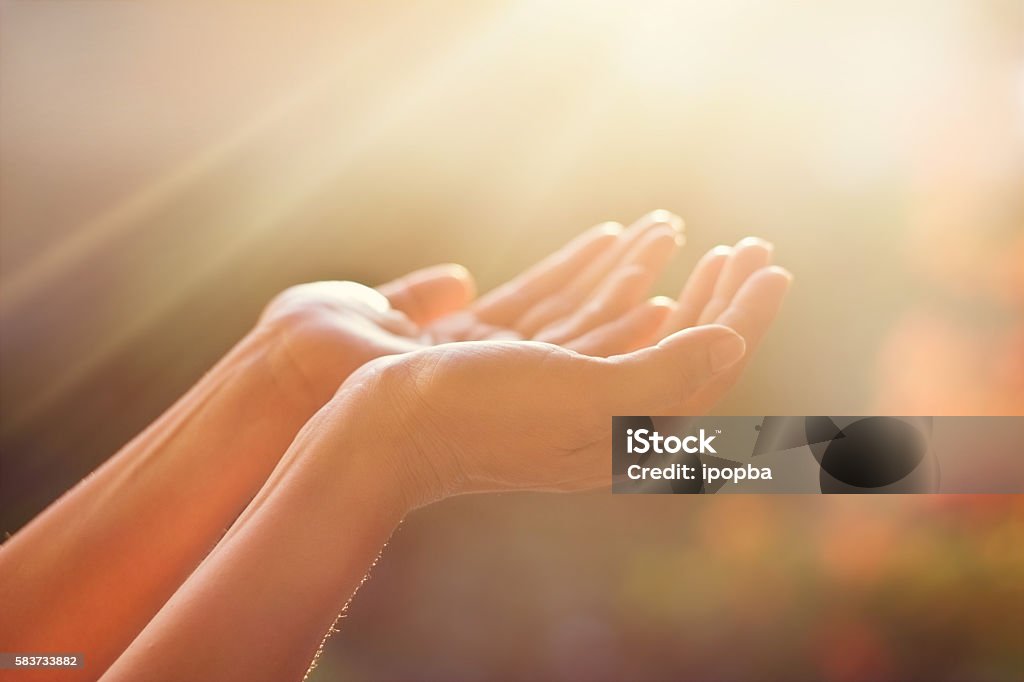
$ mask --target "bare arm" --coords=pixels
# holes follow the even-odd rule
[[[94,679],[115,659],[198,564],[264,482],[293,437],[317,405],[303,402],[304,391],[280,382],[290,381],[285,359],[269,334],[255,333],[246,338],[171,409],[100,468],[8,541],[0,550],[0,626],[5,651],[85,652],[87,666],[74,672],[83,678]]]
[[[669,308],[643,300],[648,286],[676,246],[676,229],[659,214],[650,214],[626,230],[598,226],[511,282],[471,304],[473,285],[464,269],[446,265],[419,271],[375,290],[349,282],[325,282],[295,287],[273,301],[255,330],[164,416],[0,548],[0,648],[7,651],[84,653],[86,667],[65,672],[67,679],[95,679],[122,652],[213,547],[264,482],[303,423],[324,403],[351,372],[376,357],[406,352],[445,340],[556,334],[561,342],[599,354],[639,344],[654,335]],[[586,300],[609,315],[595,317],[579,311]],[[30,679],[31,673],[19,672],[19,679]]]
[[[367,442],[340,426],[349,417],[334,407],[325,407],[301,432],[276,471],[245,514],[119,660],[107,672],[103,680],[171,680],[194,679],[243,680],[301,680],[329,628],[361,581],[408,508],[394,477],[383,476],[373,460],[391,445]]]
[[[699,326],[674,334],[653,347],[606,359],[583,355],[552,345],[530,342],[454,343],[375,361],[358,370],[304,428],[269,480],[222,541],[103,677],[109,682],[144,678],[154,680],[201,679],[246,680],[301,679],[340,609],[351,599],[392,531],[407,511],[453,494],[502,490],[576,490],[605,485],[610,479],[610,414],[671,414],[694,402],[704,389],[729,373],[748,352],[742,336],[724,326]],[[780,271],[752,309],[747,298],[731,306],[735,322],[771,321],[788,285],[788,275]]]

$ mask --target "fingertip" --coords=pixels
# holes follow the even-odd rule
[[[791,271],[780,266],[773,266],[775,265],[764,268],[769,272],[784,279],[789,283],[794,282],[794,276]]]
[[[682,343],[690,343],[702,337],[705,342],[712,343],[720,338],[741,337],[735,330],[727,326],[719,324],[706,324],[677,331],[670,334],[657,343],[657,347],[664,347],[673,346]]]
[[[727,309],[715,318],[720,324],[724,324],[734,329],[746,339],[751,350],[756,346],[777,315],[786,297],[791,281],[791,275],[787,270],[773,266],[767,266],[755,272],[746,282]]]
[[[726,257],[730,255],[734,252],[734,248],[731,246],[723,244],[719,244],[712,248],[708,253],[708,257]]]
[[[653,247],[664,248],[668,247],[670,243],[675,248],[682,246],[685,242],[685,236],[681,233],[668,226],[662,225],[658,225],[648,234],[650,235],[646,238],[650,240],[649,244]]]
[[[793,276],[791,272],[784,268],[772,265],[763,267],[755,271],[749,278],[749,286],[757,290],[772,290],[777,291],[781,294],[787,291],[793,280]]]
[[[648,221],[652,224],[664,224],[669,226],[678,233],[683,233],[685,229],[685,222],[680,216],[664,209],[657,209],[647,214]]]
[[[447,276],[459,283],[466,301],[474,299],[477,291],[475,279],[469,270],[464,266],[457,263],[448,263],[436,266],[436,271],[439,276]]]
[[[604,223],[591,232],[584,235],[578,249],[578,253],[586,253],[588,262],[612,250],[621,241],[624,229],[620,223]]]
[[[623,259],[623,263],[634,266],[639,266],[656,276],[666,267],[679,248],[678,234],[666,226],[661,225],[646,233],[628,252]]]
[[[379,294],[386,298],[392,308],[400,311],[417,324],[425,324],[467,305],[475,295],[475,284],[472,276],[465,267],[453,262],[430,266],[410,273],[400,278],[376,287]]]
[[[593,229],[594,233],[599,236],[603,235],[616,237],[622,234],[625,228],[622,224],[614,221],[607,221],[596,225]]]
[[[643,403],[661,414],[668,413],[703,387],[707,382],[738,362],[746,353],[746,342],[730,328],[716,325],[706,325],[676,332],[653,346],[613,359],[613,364],[618,370],[630,373],[633,378],[630,384],[633,392],[623,392],[623,401]]]
[[[723,333],[710,344],[708,352],[712,374],[717,374],[724,371],[742,359],[746,353],[746,343],[743,337],[727,327],[722,327],[729,334]]]
[[[465,266],[457,263],[447,263],[437,266],[438,271],[460,280],[469,282],[473,282],[473,276]]]
[[[748,248],[760,248],[770,252],[774,252],[774,244],[762,238],[754,236],[747,236],[740,240],[736,245],[736,250]]]
[[[651,307],[658,308],[664,308],[670,311],[675,308],[676,302],[670,297],[659,295],[650,298],[647,302]]]
[[[645,320],[645,327],[651,328],[653,332],[657,332],[666,322],[674,311],[676,306],[674,301],[670,298],[663,296],[655,296],[642,303],[643,312]],[[645,341],[653,341],[653,338],[645,338]]]
[[[624,230],[622,224],[612,221],[608,221],[594,225],[576,236],[558,251],[554,255],[561,255],[563,260],[570,257],[584,257],[588,260],[602,253],[618,242]]]
[[[447,269],[452,275],[461,279],[472,279],[472,275],[466,267],[457,263],[447,263],[440,266]]]
[[[659,348],[669,348],[676,346],[690,354],[698,352],[702,346],[706,355],[706,372],[711,375],[723,372],[744,357],[747,347],[745,339],[733,329],[724,325],[712,324],[687,329],[673,333],[657,344]],[[703,363],[696,361],[698,366]]]

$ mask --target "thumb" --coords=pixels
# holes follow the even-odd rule
[[[656,345],[625,355],[609,358],[602,369],[605,383],[600,393],[607,398],[610,414],[670,414],[713,378],[729,369],[744,356],[746,349],[743,337],[727,327],[716,325],[704,325],[684,330],[668,336]]]
[[[426,324],[440,317],[465,307],[475,297],[475,286],[472,276],[463,266],[455,264],[443,264],[417,270],[397,279],[377,287],[378,291],[387,297],[392,307],[404,313],[415,323],[421,325]]]

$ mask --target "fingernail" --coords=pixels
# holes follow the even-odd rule
[[[667,225],[663,224],[657,224],[646,233],[641,242],[645,249],[650,248],[660,250],[668,246],[670,241],[677,247],[681,246],[684,240],[684,236]]]
[[[652,222],[661,223],[671,226],[678,234],[684,232],[684,221],[680,216],[663,209],[658,209],[648,214]]]
[[[721,338],[712,343],[709,353],[712,372],[716,374],[729,368],[742,358],[745,352],[745,343],[743,338],[735,333]]]
[[[598,225],[597,230],[600,234],[614,235],[616,236],[621,234],[624,230],[623,224],[612,221],[606,222]]]
[[[453,263],[449,263],[438,266],[440,270],[446,274],[458,279],[464,280],[468,280],[472,279],[472,275],[466,267],[460,264]]]
[[[774,251],[774,245],[770,242],[761,238],[752,236],[748,236],[739,241],[736,246],[737,248],[759,246],[770,251]]]
[[[655,307],[674,307],[675,303],[675,300],[666,296],[659,295],[650,298],[648,302],[651,305]]]

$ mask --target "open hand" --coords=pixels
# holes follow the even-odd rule
[[[384,467],[380,475],[398,482],[410,509],[450,495],[472,492],[515,490],[580,490],[609,484],[611,471],[611,416],[618,414],[677,414],[710,383],[727,372],[745,355],[744,339],[730,328],[705,324],[672,335],[655,346],[608,358],[584,355],[556,345],[521,341],[490,341],[446,344],[404,355],[378,359],[354,373],[324,410],[343,412],[344,416],[326,421],[346,430],[346,441],[374,444],[359,451],[373,453],[371,466]]]
[[[665,211],[654,211],[627,228],[611,222],[595,226],[535,266],[475,301],[474,284],[468,272],[459,265],[444,265],[423,269],[374,289],[352,282],[318,282],[291,287],[273,300],[264,313],[259,326],[278,338],[285,360],[281,364],[299,373],[299,381],[317,406],[324,403],[348,375],[369,360],[453,341],[533,339],[557,344],[586,354],[603,356],[628,351],[653,342],[672,309],[666,299],[646,300],[649,288],[682,242],[681,220]]]

